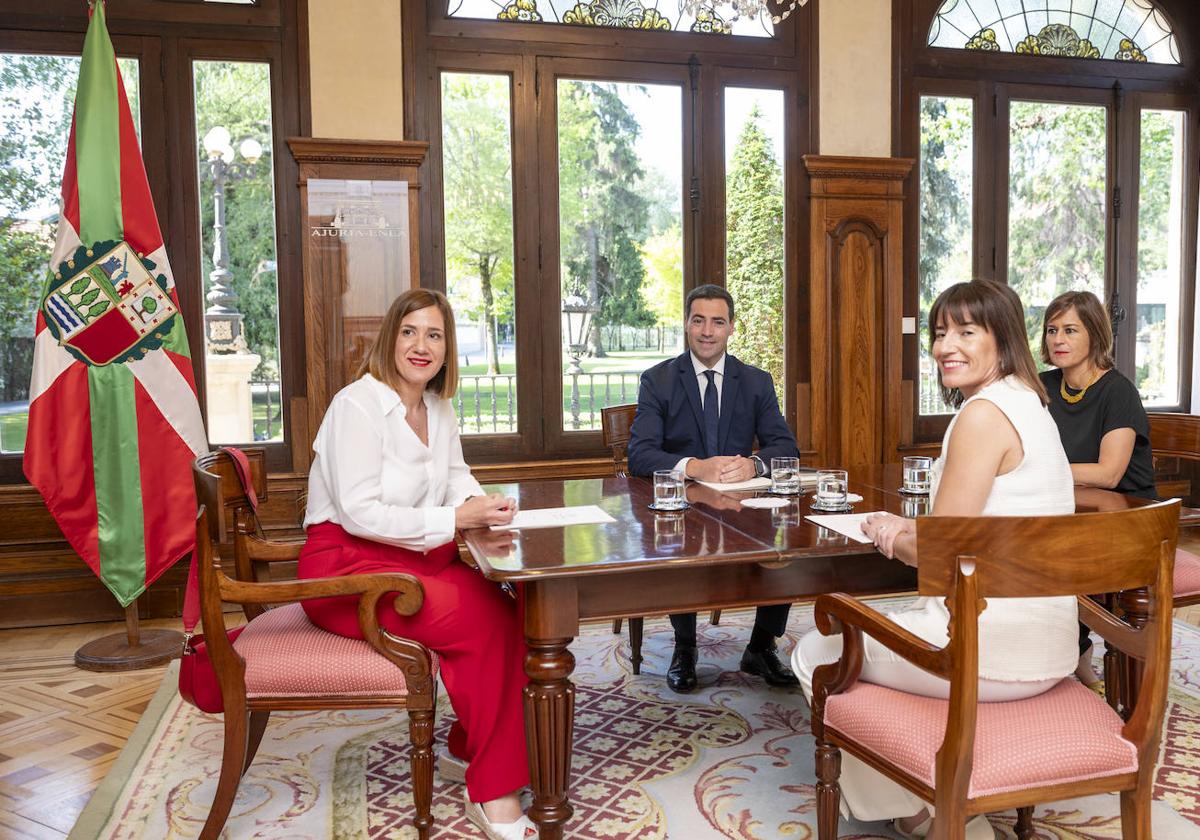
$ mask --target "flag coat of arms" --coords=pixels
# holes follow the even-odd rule
[[[207,450],[185,330],[125,91],[105,22],[103,2],[95,2],[86,36],[62,186],[62,207],[50,269],[37,316],[28,431],[23,467],[28,480],[37,487],[67,540],[124,607],[129,605],[151,582],[193,548],[196,503],[189,465],[195,456]]]

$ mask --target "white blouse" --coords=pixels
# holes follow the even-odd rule
[[[310,471],[305,526],[323,522],[334,522],[353,535],[425,553],[453,539],[455,530],[455,508],[468,497],[484,493],[464,462],[455,415],[450,401],[425,391],[423,397],[428,413],[428,446],[424,445],[406,421],[406,410],[397,392],[368,374],[339,391],[332,399],[312,447],[316,455]]]

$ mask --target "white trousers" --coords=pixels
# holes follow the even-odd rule
[[[842,752],[840,780],[842,813],[863,821],[874,821],[913,816],[927,806],[932,812],[932,806],[855,757]],[[864,659],[860,680],[919,695],[947,699],[949,695],[949,682],[933,675],[906,661],[864,633]],[[841,657],[842,635],[823,636],[815,629],[804,635],[792,652],[792,666],[811,704],[813,673],[817,667],[835,662]],[[979,702],[1000,702],[1024,699],[1043,693],[1059,682],[1060,678],[1026,682],[1008,682],[985,679],[979,680]]]

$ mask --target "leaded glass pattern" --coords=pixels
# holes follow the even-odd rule
[[[1177,40],[1167,19],[1151,0],[945,0],[933,20],[928,39],[928,45],[980,51],[1170,64],[1180,64]]]
[[[732,14],[719,12],[713,8],[703,8],[694,17],[679,8],[678,0],[450,0],[448,16],[453,17],[528,23],[554,23],[593,27],[686,32],[719,35],[735,35],[755,37],[774,37],[774,29],[768,12],[754,18],[745,17],[733,18]]]

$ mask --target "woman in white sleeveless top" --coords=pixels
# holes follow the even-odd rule
[[[934,516],[1035,515],[1074,513],[1073,478],[1027,343],[1021,302],[1009,286],[991,281],[974,281],[949,287],[931,309],[932,354],[938,365],[940,386],[947,403],[959,409],[946,431],[941,455],[933,467],[932,512]],[[991,599],[979,620],[979,701],[992,702],[1022,699],[1040,694],[1074,672],[1077,659],[1077,607],[1073,597]],[[843,755],[840,780],[843,808],[859,820],[898,818],[893,827],[904,836],[923,837],[931,827],[931,809],[921,800],[850,755]],[[917,668],[866,635],[861,679],[916,694],[948,698],[948,682]],[[884,555],[917,566],[915,521],[887,514],[876,514],[862,526]],[[941,647],[947,643],[948,612],[942,598],[926,597],[888,617],[920,637]],[[841,636],[823,636],[814,630],[804,637],[793,652],[793,667],[810,699],[813,670],[840,657]],[[968,824],[968,838],[995,836],[982,815]]]

